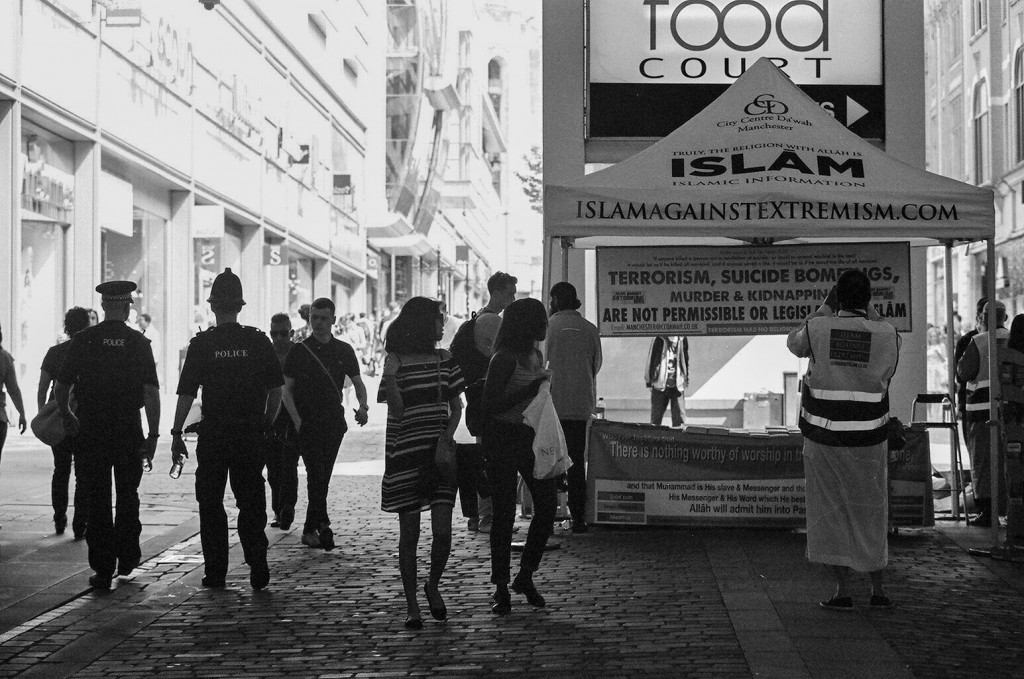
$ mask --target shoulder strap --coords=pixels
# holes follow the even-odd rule
[[[341,392],[333,378],[326,367],[312,349],[311,350],[305,341],[299,343],[301,344],[314,359],[323,371],[334,388],[338,397],[340,402],[344,401]]]

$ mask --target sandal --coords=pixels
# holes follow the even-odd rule
[[[826,601],[819,602],[820,606],[826,609],[847,612],[853,610],[853,601],[851,597],[847,596],[844,597],[834,596]]]

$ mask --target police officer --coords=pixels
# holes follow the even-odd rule
[[[269,339],[257,328],[239,325],[237,318],[244,302],[240,279],[227,267],[214,281],[208,301],[216,319],[216,327],[197,334],[190,342],[177,387],[178,399],[173,423],[171,453],[176,463],[189,454],[182,438],[182,428],[199,388],[203,387],[203,401],[197,448],[196,495],[199,506],[201,539],[205,563],[204,587],[224,587],[228,566],[228,525],[223,503],[225,488],[229,477],[239,511],[237,527],[245,558],[250,567],[250,585],[257,590],[265,589],[270,579],[267,561],[266,504],[263,471],[263,438],[278,412],[281,403],[282,371]]]
[[[79,452],[89,506],[90,524],[86,535],[89,565],[95,572],[88,582],[96,589],[109,589],[114,574],[128,576],[141,560],[138,486],[141,482],[143,458],[151,462],[155,452],[160,415],[159,385],[150,342],[143,334],[126,325],[136,285],[129,281],[108,281],[95,287],[102,299],[103,321],[78,333],[72,338],[66,358],[57,376],[55,394],[67,435],[78,437]],[[144,438],[139,410],[145,407],[149,436]],[[116,492],[116,516],[111,512],[111,470]],[[72,386],[77,406],[74,413],[69,406]]]

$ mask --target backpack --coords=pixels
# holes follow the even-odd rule
[[[459,367],[467,386],[465,391],[467,404],[465,419],[467,427],[472,435],[479,435],[483,424],[480,409],[484,383],[490,359],[476,348],[475,333],[475,322],[481,313],[494,313],[486,310],[474,314],[471,318],[460,325],[449,347],[453,359]]]
[[[454,360],[458,364],[467,385],[472,385],[485,378],[490,358],[482,353],[476,348],[475,333],[475,323],[480,314],[475,312],[472,317],[460,325],[449,347],[450,352]],[[480,313],[494,313],[485,311]]]

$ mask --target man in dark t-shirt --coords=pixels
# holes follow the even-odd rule
[[[361,378],[360,364],[351,345],[333,337],[331,330],[336,320],[334,303],[328,298],[318,298],[311,305],[309,321],[312,335],[291,348],[285,361],[284,370],[285,387],[283,402],[296,428],[299,447],[307,475],[307,512],[303,529],[302,543],[310,547],[321,547],[327,552],[335,547],[327,509],[327,498],[332,471],[347,425],[345,420],[343,390],[346,376],[352,381],[359,403],[354,417],[360,426],[366,425],[368,417],[367,393]]]
[[[295,442],[295,430],[288,412],[283,407],[274,422],[273,435],[267,439],[266,455],[267,480],[271,490],[271,506],[274,516],[270,526],[285,530],[289,530],[294,519],[294,511],[297,500],[297,475],[298,451]],[[293,334],[290,317],[285,313],[277,313],[271,317],[269,335],[276,355],[282,368],[289,352],[294,345],[292,338]]]

